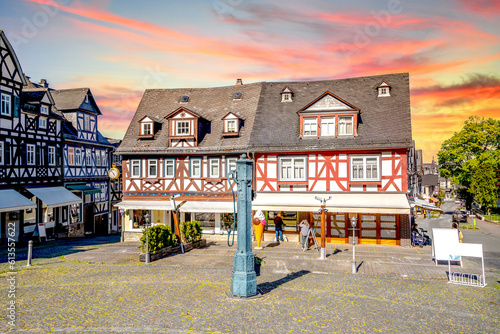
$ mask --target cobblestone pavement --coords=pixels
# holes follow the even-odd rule
[[[10,288],[10,277],[15,276],[16,325],[11,332],[24,333],[123,333],[349,333],[353,332],[454,333],[499,333],[500,275],[496,268],[487,268],[487,286],[483,288],[446,284],[447,265],[434,266],[429,247],[408,249],[392,246],[356,245],[358,274],[350,275],[351,246],[344,244],[327,244],[328,260],[318,260],[319,253],[314,250],[303,252],[297,242],[280,243],[265,242],[263,249],[255,253],[266,259],[257,282],[264,297],[248,300],[228,299],[225,294],[230,288],[235,247],[229,248],[222,239],[210,238],[207,248],[191,250],[185,254],[176,254],[147,265],[138,261],[138,243],[105,243],[105,237],[95,244],[91,241],[67,243],[66,249],[59,247],[57,252],[47,249],[34,259],[32,267],[25,267],[25,261],[21,260],[16,263],[16,274],[10,274],[6,263],[0,263],[0,299],[6,304],[2,308],[7,316],[7,293]],[[463,269],[455,265],[453,269],[476,272],[479,267],[475,261],[465,262]],[[0,330],[11,331],[6,316],[2,316],[3,321]]]

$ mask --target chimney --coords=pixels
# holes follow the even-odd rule
[[[236,85],[243,85],[242,80],[243,79],[237,79],[236,81]]]
[[[43,87],[44,88],[48,88],[49,86],[49,85],[46,79],[41,79],[39,85]]]

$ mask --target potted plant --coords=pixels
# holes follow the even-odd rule
[[[256,273],[256,276],[260,276],[260,273],[261,265],[266,262],[261,258],[257,256],[254,256],[254,269]]]

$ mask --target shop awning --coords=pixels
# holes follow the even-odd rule
[[[331,212],[364,213],[408,214],[410,213],[410,206],[405,193],[378,193],[364,192],[322,193],[274,192],[272,193],[257,193],[257,197],[252,203],[252,210],[283,211],[291,211],[314,212],[320,210],[321,202],[314,197],[324,198],[333,197],[326,202],[326,208]]]
[[[132,210],[170,210],[172,209],[171,205],[170,200],[156,201],[150,201],[152,200],[144,201],[124,200],[120,202],[113,205],[119,208],[127,210],[131,209]]]
[[[31,209],[36,208],[36,204],[22,195],[16,191],[12,189],[7,189],[5,190],[0,190],[0,212],[15,211],[20,210]]]
[[[417,198],[414,198],[411,202],[411,206],[414,207],[419,207],[428,210],[434,211],[438,211],[442,212],[444,211],[433,204]]]
[[[218,201],[188,201],[181,206],[180,207],[180,212],[196,212],[217,213],[232,213],[234,210],[232,201],[228,202]]]
[[[72,190],[83,191],[84,194],[90,194],[101,193],[101,189],[99,188],[95,188],[85,185],[66,185],[67,188]]]
[[[39,199],[49,207],[49,208],[81,203],[82,199],[77,196],[64,187],[47,187],[43,188],[26,188],[27,190]]]

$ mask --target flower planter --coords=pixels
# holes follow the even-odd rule
[[[156,252],[152,253],[150,253],[150,261],[154,261],[165,257],[173,253],[181,253],[181,248],[179,244],[178,246],[172,247],[174,246],[169,246],[162,249]],[[206,239],[203,239],[199,241],[194,243],[189,243],[182,245],[184,246],[184,250],[185,252],[194,248],[198,248],[205,247],[206,245]],[[145,262],[146,253],[141,253],[140,252],[139,257],[140,262]]]

